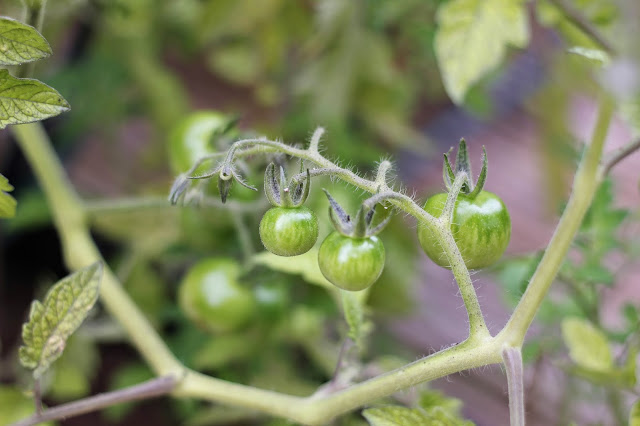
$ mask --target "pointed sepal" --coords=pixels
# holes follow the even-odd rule
[[[451,150],[444,154],[443,173],[443,179],[448,191],[450,190],[457,175],[462,174],[467,175],[461,189],[460,192],[473,198],[479,194],[483,189],[487,174],[487,157],[486,150],[483,146],[482,167],[480,174],[476,183],[474,183],[470,161],[465,139],[462,138],[459,143],[457,152],[455,165],[452,167],[450,160],[450,156]]]
[[[482,166],[480,174],[473,190],[469,195],[472,199],[476,197],[483,189],[486,180],[487,174],[488,162],[486,150],[484,146],[483,147],[482,162]]]
[[[272,161],[267,167],[265,172],[264,185],[264,190],[268,200],[272,205],[277,206],[281,206],[280,189],[280,185],[278,180],[275,175],[275,165]]]

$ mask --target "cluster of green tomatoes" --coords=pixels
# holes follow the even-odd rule
[[[451,228],[454,238],[468,269],[479,269],[495,263],[504,252],[510,239],[511,227],[509,215],[503,202],[498,196],[482,189],[486,175],[486,155],[483,156],[483,167],[476,185],[472,183],[470,165],[465,143],[461,141],[454,167],[445,153],[444,182],[449,189],[457,173],[467,173],[468,178],[456,200]],[[368,288],[381,276],[385,262],[385,248],[377,235],[389,221],[390,215],[379,221],[374,220],[376,208],[363,204],[353,218],[325,191],[330,204],[329,214],[335,230],[326,237],[319,248],[318,260],[319,268],[327,280],[345,291],[360,291]],[[309,194],[310,174],[301,167],[299,174],[287,181],[284,169],[271,163],[265,173],[264,190],[272,206],[263,216],[259,226],[259,232],[262,243],[267,250],[276,255],[290,257],[306,253],[316,244],[318,237],[318,220],[316,214],[303,204]],[[252,295],[236,283],[240,268],[228,261],[221,262],[211,258],[194,265],[184,279],[179,294],[180,304],[187,313],[192,312],[194,317],[219,314],[226,317],[246,318],[254,307]],[[171,143],[171,157],[174,162],[180,159],[182,168],[187,168],[209,151],[207,144],[213,130],[220,127],[224,119],[219,114],[206,112],[192,116]],[[426,254],[437,264],[449,268],[449,262],[439,242],[427,226],[419,224],[417,233],[420,244]],[[429,198],[424,206],[425,211],[437,218],[442,212],[448,193],[440,193]],[[233,328],[239,325],[231,321],[227,328]]]

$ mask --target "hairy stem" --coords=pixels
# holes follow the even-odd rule
[[[166,376],[153,379],[138,385],[119,390],[101,394],[51,408],[26,419],[17,422],[10,426],[32,426],[47,421],[65,419],[100,410],[120,403],[139,400],[146,399],[168,394],[172,391],[177,382],[174,376]]]
[[[613,113],[614,105],[610,99],[605,99],[602,104],[591,142],[586,151],[574,178],[573,190],[561,219],[549,244],[524,294],[507,324],[501,333],[507,335],[510,342],[513,346],[521,346],[527,331],[541,303],[558,272],[573,239],[579,228],[583,218],[589,207],[603,176],[599,166],[605,140]]]
[[[502,351],[502,356],[506,371],[508,384],[510,419],[510,426],[525,426],[525,410],[524,387],[524,376],[522,356],[520,348],[506,347]]]

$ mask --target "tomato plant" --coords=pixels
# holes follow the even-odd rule
[[[626,77],[610,87],[600,84],[622,69],[607,68],[609,62],[636,71],[637,58],[608,42],[597,27],[614,18],[611,5],[481,0],[321,2],[198,1],[66,2],[52,6],[54,22],[46,30],[64,42],[67,54],[55,59],[46,84],[32,78],[32,63],[53,53],[40,33],[46,0],[24,0],[6,5],[9,15],[24,16],[27,22],[0,16],[0,127],[13,126],[1,139],[16,140],[24,155],[11,162],[12,149],[0,150],[0,252],[26,263],[33,287],[14,277],[15,262],[3,261],[10,284],[0,289],[0,368],[7,402],[0,401],[0,419],[29,418],[15,426],[57,420],[123,403],[133,408],[134,402],[151,396],[171,396],[171,405],[158,410],[143,407],[146,423],[390,424],[410,419],[415,424],[465,425],[458,401],[426,388],[409,388],[446,375],[496,364],[505,372],[510,405],[495,419],[464,411],[482,424],[506,424],[507,410],[513,425],[525,425],[525,360],[561,356],[569,390],[557,417],[543,423],[585,423],[572,399],[587,388],[606,385],[606,417],[587,420],[598,424],[634,424],[640,417],[637,399],[638,307],[628,304],[621,310],[627,324],[612,330],[600,308],[616,283],[615,270],[638,254],[632,225],[639,215],[618,206],[605,177],[617,163],[640,148],[640,139],[604,153],[609,122],[625,118],[637,131],[638,88]],[[442,170],[447,190],[419,204],[397,176],[431,175],[418,156],[430,150],[422,131],[416,131],[402,118],[432,120],[431,112],[454,106],[441,102],[445,93],[458,108],[470,108],[486,119],[488,101],[497,101],[492,115],[522,103],[521,95],[542,88],[534,107],[552,125],[540,128],[547,150],[559,140],[568,140],[570,101],[596,92],[603,103],[575,178],[575,185],[550,245],[535,255],[509,259],[474,277],[472,271],[497,263],[511,237],[510,216],[497,190],[486,191],[487,154],[476,182],[464,141],[459,144],[454,167],[447,156]],[[413,308],[408,293],[430,314],[415,319],[438,319],[405,334],[429,338],[416,348],[421,354],[433,344],[429,327],[451,326],[468,331],[457,344],[415,361],[416,354],[388,345],[390,327],[378,327],[386,301],[393,300],[395,314]],[[474,284],[498,273],[513,304],[512,315],[500,331],[489,328]],[[562,87],[541,88],[539,77],[511,86],[509,75],[494,69],[506,56],[542,62],[542,77],[561,69]],[[22,252],[13,242],[24,237],[25,223],[56,229],[62,249],[53,263],[32,271],[37,251],[48,246],[36,238]],[[556,36],[552,44],[561,55],[504,55],[530,41],[530,20],[569,33],[565,47]],[[326,178],[351,216],[328,193],[329,217],[334,228],[315,250],[318,234],[331,224],[315,214],[327,205],[320,191],[310,192],[310,182]],[[131,344],[112,382],[98,366],[108,344]],[[40,300],[18,308],[12,303],[39,294],[43,274],[68,271]],[[241,109],[243,129],[236,129],[226,113],[204,110],[187,116],[189,104]],[[87,181],[101,182],[122,199],[82,200]],[[446,269],[417,281],[419,249]],[[399,143],[416,158],[399,157],[398,174],[378,149]],[[79,145],[61,162],[53,147],[67,149],[66,142],[92,140],[90,151]],[[568,50],[577,61],[599,62],[606,73],[560,59]],[[90,397],[95,381],[127,389],[111,389],[107,396]],[[540,173],[555,184],[565,177],[564,165]],[[330,144],[324,145],[324,128],[316,128],[308,143],[302,140],[315,122],[328,124]],[[25,160],[36,175],[42,191],[27,191],[32,179],[24,176]],[[446,312],[464,304],[467,317],[456,326]],[[502,181],[528,181],[518,166],[508,169]],[[168,168],[176,175],[168,200],[156,194],[169,182]],[[509,158],[506,144],[491,141],[496,158]],[[18,362],[32,373],[33,391],[27,391]],[[46,129],[36,121],[74,110]],[[435,309],[448,295],[462,299],[449,309]],[[267,163],[263,192],[251,185]],[[285,143],[262,135],[276,131],[296,143]],[[14,396],[32,394],[36,404],[25,405]],[[284,170],[301,161],[298,173],[287,179]],[[555,280],[564,289],[544,300]],[[29,315],[17,344],[20,319]],[[383,241],[377,235],[393,216]],[[97,244],[94,233],[116,244]],[[363,162],[383,157],[371,170]],[[538,333],[527,333],[536,316]],[[589,85],[572,83],[588,74]],[[63,166],[77,171],[67,180]],[[560,329],[567,353],[560,353]],[[484,91],[488,80],[499,90]],[[98,300],[104,309],[89,313]],[[170,168],[158,162],[168,154]]]
[[[204,328],[214,332],[228,332],[239,328],[246,324],[254,314],[255,300],[250,290],[242,286],[238,279],[240,272],[240,267],[235,260],[223,258],[211,258],[202,260],[191,267],[181,282],[178,291],[178,298],[181,309],[190,319]]]

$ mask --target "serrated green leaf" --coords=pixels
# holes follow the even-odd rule
[[[35,28],[8,17],[0,17],[0,65],[17,65],[38,60],[47,57],[53,53],[49,44],[46,40]]]
[[[609,64],[611,60],[610,56],[604,51],[599,49],[590,48],[581,46],[575,46],[568,49],[567,52],[573,54],[577,55],[586,59],[601,66],[605,66]]]
[[[7,178],[0,174],[0,218],[10,218],[15,216],[16,207],[17,203],[15,199],[8,193],[14,189],[12,185],[9,182]]]
[[[20,124],[38,121],[58,115],[71,109],[69,104],[56,90],[37,80],[16,78],[9,74],[8,70],[4,69],[0,71],[0,130],[11,124]]]
[[[640,426],[640,400],[638,400],[632,405],[629,416],[629,426]]]
[[[571,359],[579,366],[590,370],[601,371],[607,371],[612,369],[613,365],[613,359],[607,337],[587,320],[575,317],[563,319],[562,326],[562,332],[565,344],[569,349]]]
[[[331,284],[322,274],[317,262],[318,252],[317,248],[313,248],[304,254],[291,258],[278,256],[266,251],[256,254],[252,259],[255,264],[262,265],[274,270],[290,274],[301,275],[307,282],[324,287],[332,291],[336,290],[336,287]]]
[[[372,426],[422,426],[426,425],[435,426],[462,426],[473,425],[473,423],[462,419],[449,413],[440,407],[435,407],[429,410],[415,409],[399,406],[386,406],[382,407],[370,408],[363,411],[363,415]]]
[[[466,93],[470,87],[498,65],[502,61],[508,46],[523,47],[529,42],[529,30],[527,12],[524,0],[452,0],[441,5],[437,14],[438,28],[435,39],[435,50],[444,85],[454,103],[462,104]]]
[[[23,325],[22,334],[24,345],[20,347],[19,356],[21,364],[28,369],[33,369],[34,378],[39,378],[57,358],[61,356],[68,338],[80,325],[97,300],[99,292],[99,286],[102,276],[103,267],[101,262],[97,262],[66,277],[54,285],[46,295],[43,304],[36,300],[32,304],[28,322]]]

